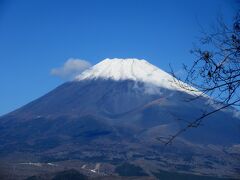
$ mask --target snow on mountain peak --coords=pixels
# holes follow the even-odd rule
[[[79,80],[98,79],[109,79],[118,81],[119,80],[131,80],[144,83],[152,86],[168,88],[169,89],[182,90],[184,90],[174,83],[174,77],[169,74],[155,66],[151,64],[147,61],[142,59],[143,60],[135,59],[136,58],[118,59],[119,58],[109,59],[107,58],[82,73],[75,78],[76,80],[81,81]]]

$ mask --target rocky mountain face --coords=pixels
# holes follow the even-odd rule
[[[239,177],[240,165],[240,120],[235,109],[231,108],[226,109],[207,117],[199,127],[190,129],[176,138],[171,145],[165,146],[160,139],[167,138],[186,126],[189,122],[194,120],[202,115],[217,108],[210,103],[211,99],[205,95],[193,100],[199,93],[181,89],[175,82],[172,76],[143,60],[131,59],[107,59],[80,74],[74,81],[67,82],[40,98],[0,118],[0,158],[1,162],[17,163],[26,161],[30,161],[46,163],[51,162],[64,162],[70,160],[76,160],[82,163],[102,163],[101,173],[115,173],[113,169],[121,163],[132,163],[142,168],[145,174],[152,176],[161,170],[183,172],[187,173],[226,177]]]

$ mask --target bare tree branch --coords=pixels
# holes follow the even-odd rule
[[[195,128],[199,126],[205,118],[217,112],[222,110],[239,102],[240,102],[240,98],[239,100],[237,100],[229,104],[227,104],[221,107],[209,112],[204,114],[198,118],[193,121],[191,121],[188,125],[181,129],[175,134],[170,136],[169,138],[165,137],[158,137],[157,139],[164,143],[166,145],[168,145],[172,143],[174,139],[186,131],[190,128]]]
[[[203,31],[203,36],[200,40],[200,44],[194,48],[191,52],[197,58],[190,67],[183,65],[183,67],[186,73],[186,77],[183,80],[175,75],[171,66],[170,66],[175,83],[182,88],[188,91],[194,92],[198,92],[193,98],[187,101],[192,101],[204,95],[208,95],[217,100],[218,104],[221,104],[222,106],[210,112],[204,113],[196,119],[189,122],[186,127],[182,128],[175,134],[167,138],[161,137],[157,139],[160,140],[166,145],[171,144],[174,139],[190,128],[195,128],[199,126],[205,118],[230,106],[240,106],[240,36],[240,9],[236,14],[231,25],[227,25],[221,17],[217,21],[218,25],[213,32],[209,33]],[[212,101],[212,107],[216,101]]]

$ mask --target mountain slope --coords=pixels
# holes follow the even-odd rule
[[[118,59],[107,59],[87,70],[80,75],[73,81],[65,83],[42,97],[0,118],[0,159],[6,156],[11,158],[16,153],[24,154],[29,153],[39,161],[57,161],[71,159],[77,159],[84,162],[97,162],[115,164],[127,161],[139,165],[150,174],[157,173],[159,169],[180,171],[191,173],[199,173],[211,175],[226,175],[234,177],[238,176],[239,161],[240,127],[239,119],[234,115],[235,109],[229,108],[205,119],[203,125],[196,129],[191,129],[176,139],[172,146],[166,146],[156,139],[159,137],[168,137],[187,125],[188,122],[216,108],[208,104],[211,99],[205,96],[192,101],[185,101],[196,97],[195,93],[180,89],[174,82],[171,76],[154,66],[143,60],[131,59],[124,60]]]

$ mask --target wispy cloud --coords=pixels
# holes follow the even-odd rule
[[[70,58],[63,64],[63,66],[51,69],[51,71],[50,73],[55,76],[57,76],[64,79],[73,79],[74,77],[82,72],[92,66],[91,63],[85,60],[80,59]]]

